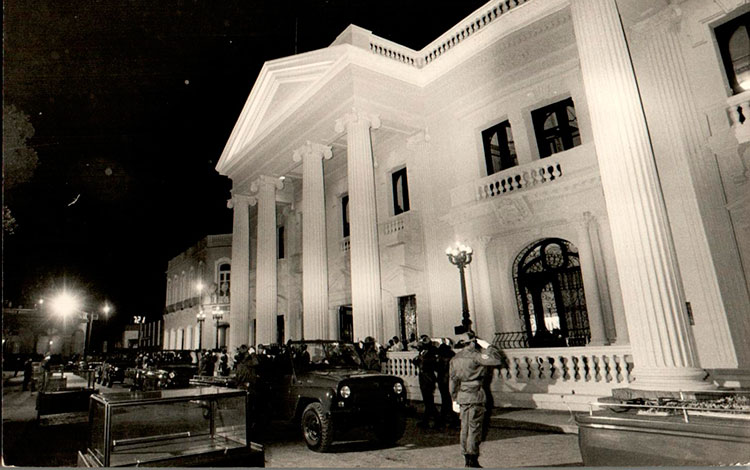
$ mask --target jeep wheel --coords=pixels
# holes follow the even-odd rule
[[[309,449],[320,452],[326,452],[330,447],[333,440],[333,426],[330,417],[326,416],[320,403],[312,403],[307,406],[303,412],[301,420],[301,426],[304,439]]]
[[[405,417],[400,413],[396,413],[383,419],[375,426],[374,431],[378,441],[383,444],[390,445],[395,444],[403,435],[405,431]]]

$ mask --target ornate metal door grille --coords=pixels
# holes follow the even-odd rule
[[[521,252],[514,264],[513,273],[519,312],[524,323],[526,340],[524,346],[537,347],[582,346],[590,341],[590,331],[578,254],[576,247],[567,241],[556,238],[549,238],[534,243]]]

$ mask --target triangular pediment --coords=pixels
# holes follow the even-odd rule
[[[235,157],[242,154],[244,149],[250,148],[263,133],[274,127],[279,120],[302,101],[307,92],[328,73],[345,53],[342,47],[333,47],[266,62],[263,66],[259,75],[238,119],[217,165],[217,170],[223,173],[222,169],[228,168]]]

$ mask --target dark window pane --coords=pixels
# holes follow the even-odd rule
[[[409,211],[410,207],[409,199],[407,175],[406,167],[397,171],[392,174],[392,187],[393,195],[394,215],[396,215]]]
[[[342,213],[343,230],[342,234],[344,238],[351,236],[350,235],[349,212],[349,195],[345,195],[341,197]]]
[[[750,13],[746,13],[734,19],[715,28],[715,34],[728,82],[734,94],[738,94],[750,89]]]
[[[543,158],[562,151],[570,149],[581,144],[580,133],[578,127],[577,118],[572,97],[536,110],[531,113],[540,156]]]
[[[517,158],[513,136],[509,121],[505,121],[482,132],[487,172],[490,175],[517,165]]]

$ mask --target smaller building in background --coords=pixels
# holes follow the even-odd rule
[[[167,271],[167,286],[165,311],[163,319],[163,339],[162,348],[168,350],[214,349],[226,346],[229,327],[228,319],[229,315],[231,258],[231,234],[210,235],[169,261]]]
[[[3,353],[5,357],[13,355],[44,355],[48,353],[61,355],[67,357],[83,353],[86,330],[86,322],[72,319],[65,319],[53,314],[42,308],[17,308],[3,307]]]

